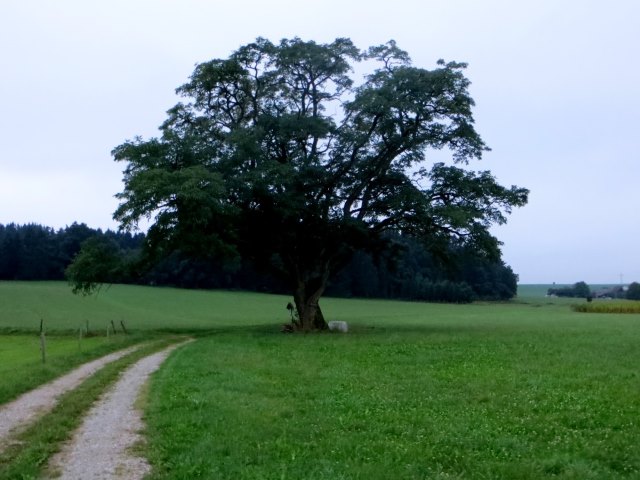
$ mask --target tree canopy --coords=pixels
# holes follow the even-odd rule
[[[121,203],[114,215],[124,228],[135,228],[142,217],[152,219],[146,245],[150,252],[165,253],[173,251],[230,258],[248,258],[284,280],[293,294],[300,330],[322,328],[326,325],[318,303],[331,277],[349,262],[355,250],[383,250],[391,231],[418,237],[434,252],[446,252],[454,242],[489,258],[500,258],[499,241],[488,232],[491,225],[504,223],[512,208],[526,204],[528,192],[525,188],[500,186],[489,171],[474,171],[465,167],[489,149],[475,129],[464,63],[440,61],[432,71],[413,66],[408,54],[392,42],[361,51],[343,37],[325,45],[294,38],[275,44],[260,37],[254,42],[241,47],[226,59],[217,59],[197,65],[188,82],[176,90],[185,100],[169,110],[159,138],[129,140],[113,149],[114,160],[125,163],[123,191],[117,195]],[[431,150],[449,151],[451,162],[428,162],[427,154]],[[362,61],[371,72],[356,84],[353,66]]]
[[[640,300],[640,283],[636,282],[632,282],[628,287],[627,293],[626,294],[626,298],[630,300]]]

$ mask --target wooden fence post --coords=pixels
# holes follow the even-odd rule
[[[43,319],[41,319],[40,324],[40,344],[42,363],[44,364],[46,361],[46,346],[45,333],[44,328]]]

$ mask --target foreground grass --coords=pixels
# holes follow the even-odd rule
[[[640,332],[637,316],[608,316],[606,323],[596,315],[553,316],[556,306],[519,305],[523,313],[507,322],[499,308],[477,306],[475,316],[431,316],[419,323],[376,317],[370,326],[359,326],[347,335],[286,336],[262,327],[243,332],[229,331],[205,338],[180,350],[165,365],[152,382],[147,413],[149,455],[155,467],[154,478],[289,479],[413,479],[488,478],[533,479],[549,477],[565,479],[638,478],[640,474],[640,377],[638,373]],[[368,311],[375,317],[377,305]]]
[[[514,302],[465,305],[442,305],[388,301],[323,299],[322,306],[328,320],[347,320],[352,331],[347,335],[280,335],[279,324],[287,320],[286,297],[235,292],[204,292],[116,285],[91,298],[74,297],[64,282],[32,283],[0,282],[0,330],[36,331],[42,317],[50,330],[70,332],[89,321],[93,330],[123,319],[128,327],[144,336],[160,331],[197,332],[201,339],[175,353],[158,373],[148,394],[149,452],[157,478],[328,478],[332,479],[445,478],[640,478],[639,378],[636,369],[640,356],[640,315],[580,314],[569,309],[575,299],[544,299],[542,285],[531,289]],[[13,454],[11,464],[0,471],[0,478],[28,478],[71,429],[67,426],[53,436],[30,434],[36,449]],[[72,397],[63,419],[81,415],[86,398]]]
[[[46,361],[43,365],[41,358],[40,339],[36,334],[26,335],[0,335],[0,404],[6,403],[21,394],[53,379],[58,377],[83,363],[141,341],[143,337],[139,335],[113,335],[108,338],[96,336],[79,339],[77,335],[46,335]],[[148,333],[144,338],[151,338]]]
[[[0,479],[30,479],[40,478],[51,456],[59,450],[62,443],[70,437],[75,429],[79,427],[84,415],[103,392],[117,380],[121,371],[143,357],[161,349],[179,340],[175,338],[166,338],[149,344],[124,357],[109,364],[83,382],[78,388],[63,395],[54,409],[31,426],[17,437],[16,441],[0,454]]]

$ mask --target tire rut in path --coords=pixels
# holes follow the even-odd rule
[[[25,393],[12,401],[0,407],[0,452],[11,442],[10,437],[22,429],[26,427],[38,417],[51,410],[56,404],[59,397],[66,392],[76,388],[86,379],[95,373],[107,364],[117,360],[139,348],[140,344],[104,356],[84,364],[59,378]]]
[[[61,475],[53,477],[64,480],[91,480],[122,479],[133,480],[142,478],[151,471],[147,460],[132,453],[130,448],[143,439],[139,432],[143,429],[142,414],[134,405],[142,387],[150,375],[159,368],[170,352],[189,341],[173,345],[161,351],[143,358],[125,370],[119,379],[88,412],[82,424],[62,450],[50,460],[49,471]]]

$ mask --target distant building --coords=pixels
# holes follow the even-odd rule
[[[593,297],[596,298],[606,299],[623,298],[628,287],[624,286],[614,286],[610,287],[602,288],[593,292]]]

